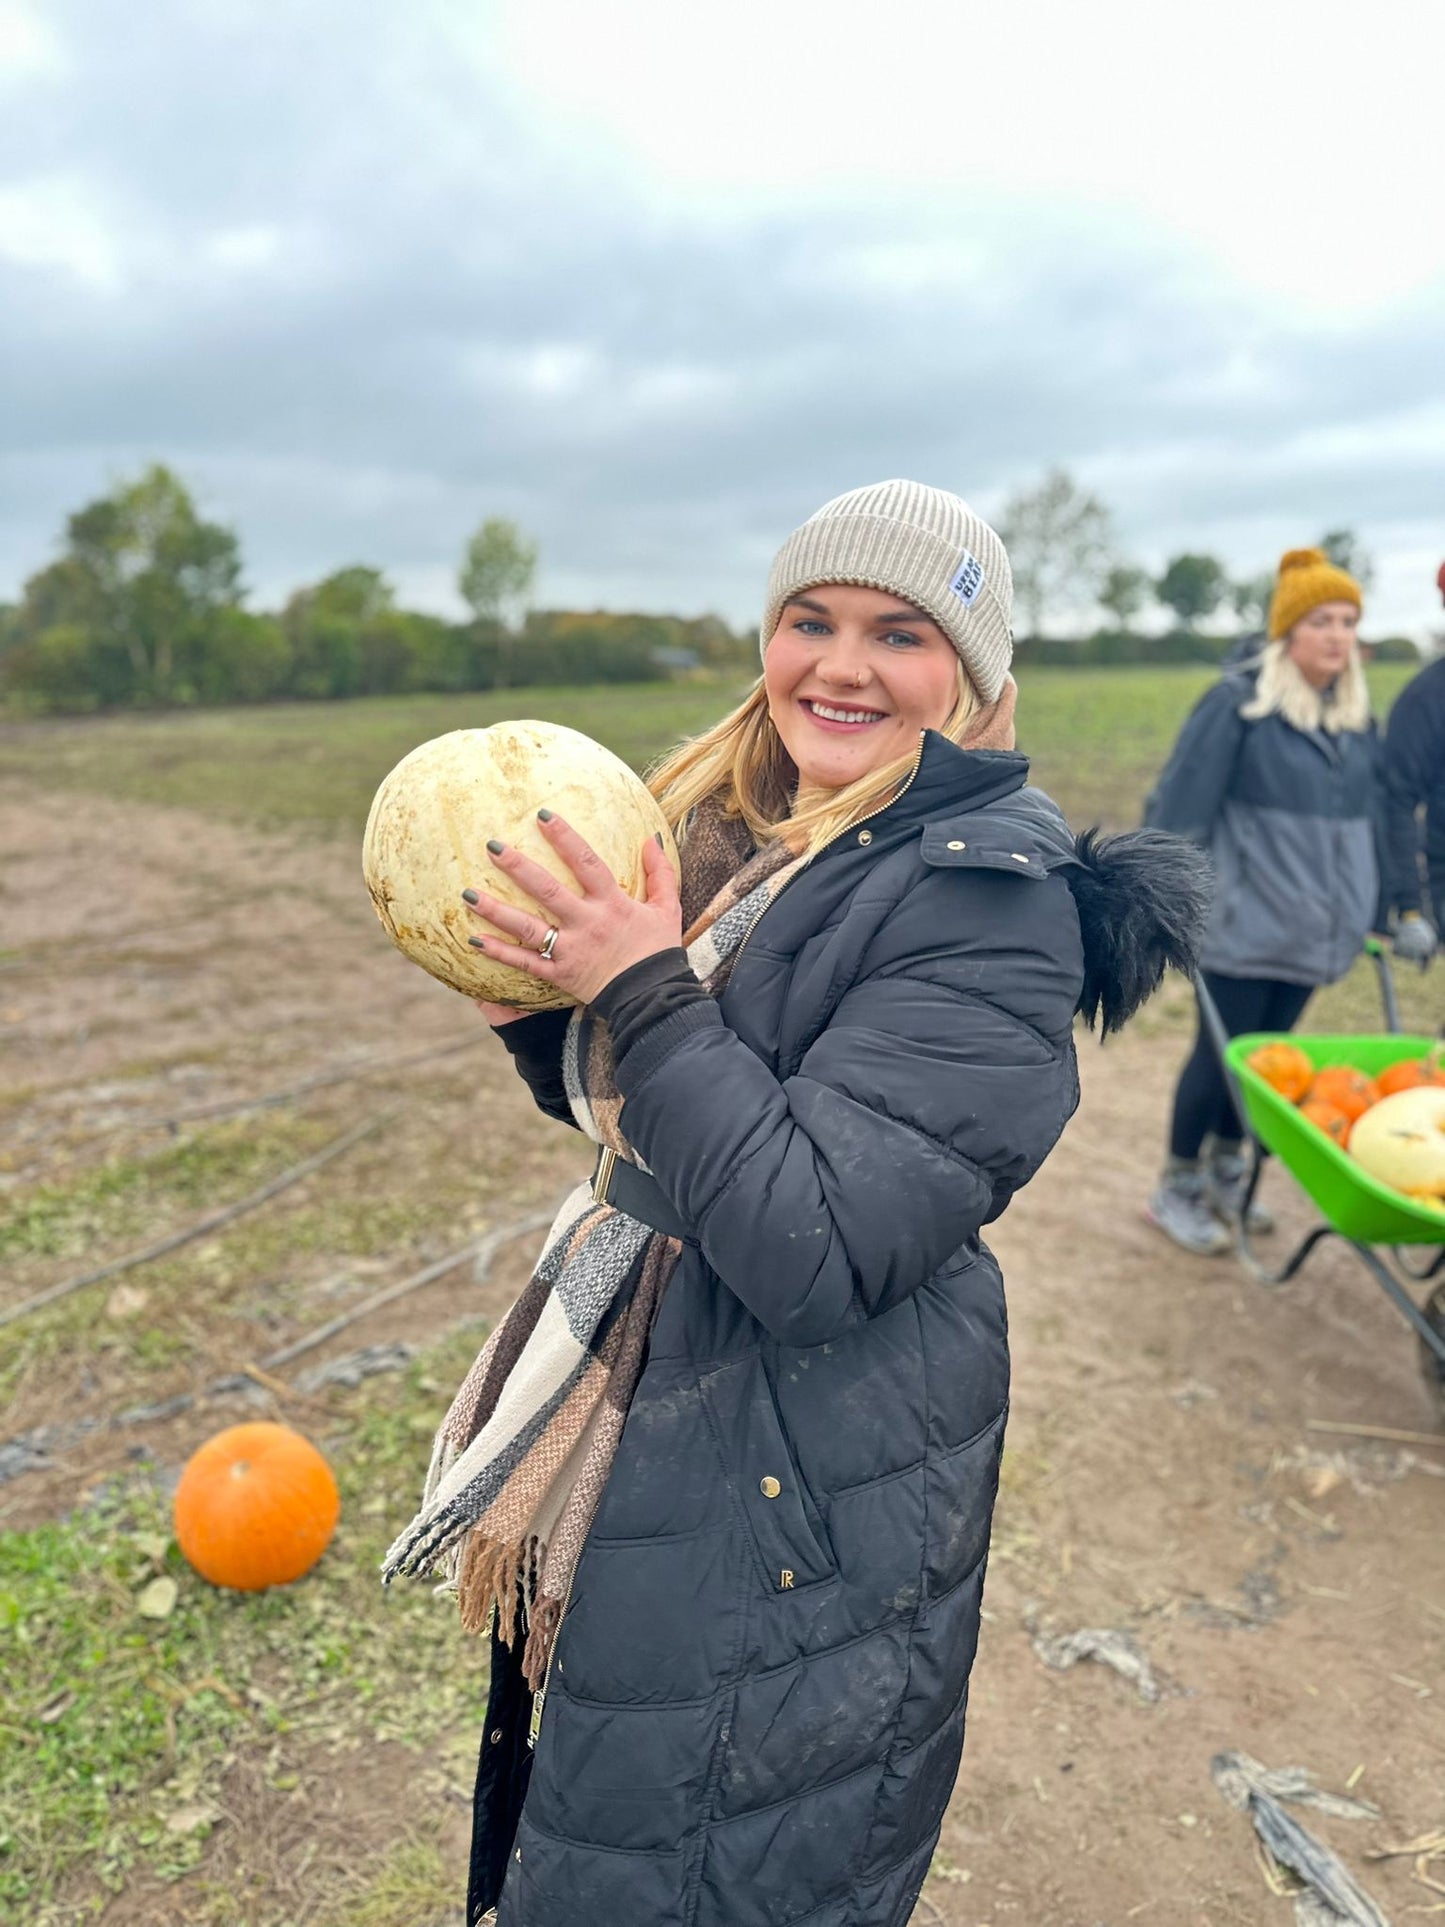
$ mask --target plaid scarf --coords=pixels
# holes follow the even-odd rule
[[[585,1182],[563,1203],[528,1286],[485,1342],[438,1431],[420,1511],[385,1557],[383,1578],[436,1571],[457,1591],[463,1627],[477,1633],[493,1622],[509,1647],[524,1632],[523,1671],[534,1691],[541,1687],[575,1570],[621,1436],[661,1295],[680,1254],[681,1245],[610,1206],[596,1204]],[[709,995],[720,995],[746,933],[803,862],[778,841],[754,852],[745,826],[705,803],[695,814],[683,847],[682,897],[688,962]],[[620,1132],[620,1104],[607,1025],[581,1006],[565,1033],[563,1068],[574,1119],[590,1138],[641,1165]]]

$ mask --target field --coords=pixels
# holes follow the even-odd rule
[[[378,778],[411,745],[448,727],[538,711],[590,730],[639,765],[732,699],[726,688],[674,685],[0,725],[0,1314],[232,1207],[336,1145],[335,1156],[199,1237],[0,1324],[0,1656],[0,1917],[35,1927],[456,1927],[470,1783],[485,1688],[481,1656],[424,1586],[379,1591],[377,1560],[414,1498],[436,1419],[486,1327],[524,1280],[543,1217],[582,1165],[576,1140],[537,1116],[476,1014],[389,949],[358,881],[358,833]],[[1322,1252],[1299,1284],[1273,1295],[1248,1285],[1229,1260],[1187,1261],[1140,1221],[1190,1011],[1175,985],[1107,1052],[1083,1045],[1084,1107],[1046,1170],[997,1228],[1012,1304],[1016,1392],[965,1766],[918,1920],[956,1927],[1079,1927],[1288,1922],[1292,1908],[1263,1879],[1245,1822],[1212,1789],[1210,1756],[1234,1747],[1379,1805],[1376,1821],[1305,1820],[1329,1838],[1392,1917],[1440,1910],[1445,1858],[1366,1856],[1444,1829],[1445,1453],[1404,1326],[1343,1253]],[[184,1457],[209,1431],[248,1416],[281,1416],[319,1441],[339,1472],[344,1514],[337,1542],[310,1579],[272,1596],[218,1594],[189,1574],[169,1536],[169,1494]],[[1030,672],[1021,705],[1020,742],[1075,823],[1129,824],[1205,671]],[[1105,1666],[1046,1669],[1034,1638],[1087,1626],[1129,1634],[1163,1689],[1148,1703]],[[1364,966],[1316,1006],[1318,1028],[1377,1027],[1374,987]],[[1401,977],[1409,1021],[1432,1031],[1445,1015],[1445,975]],[[1267,1193],[1291,1224],[1304,1215],[1275,1172]],[[1387,703],[1406,672],[1376,671],[1376,696]]]

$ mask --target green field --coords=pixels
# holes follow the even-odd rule
[[[537,715],[584,730],[642,769],[678,739],[707,725],[742,694],[743,685],[680,683],[505,691],[474,695],[395,697],[35,723],[0,728],[0,768],[46,787],[70,787],[259,821],[360,829],[380,777],[411,747],[451,728],[483,726],[509,716]],[[1052,793],[1079,827],[1096,820],[1120,828],[1137,821],[1142,800],[1190,706],[1216,676],[1209,667],[1144,667],[1082,671],[1042,667],[1024,672],[1019,705],[1019,741],[1034,763],[1034,779]],[[1371,671],[1371,686],[1382,713],[1412,672],[1387,665]]]

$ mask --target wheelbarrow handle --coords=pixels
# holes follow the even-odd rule
[[[1398,1035],[1402,1027],[1392,965],[1384,944],[1376,937],[1372,935],[1366,937],[1364,949],[1374,963],[1379,981],[1382,1005],[1387,1031]]]

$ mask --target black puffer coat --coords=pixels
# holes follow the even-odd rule
[[[1145,833],[1103,853],[1075,840],[1014,753],[967,753],[930,733],[914,783],[889,809],[837,840],[778,896],[743,947],[722,1000],[690,998],[618,1046],[624,1132],[696,1235],[673,1276],[562,1628],[533,1760],[525,1752],[526,1692],[501,1648],[483,1744],[469,1920],[498,1899],[500,1927],[900,1927],[913,1912],[956,1774],[1008,1397],[1006,1320],[1001,1275],[980,1234],[1047,1156],[1078,1100],[1072,1021],[1082,995],[1116,1019],[1153,984],[1168,948],[1186,965],[1200,882],[1188,847]]]
[[[1397,696],[1389,716],[1382,758],[1389,868],[1389,895],[1400,912],[1427,910],[1438,925],[1445,926],[1445,661],[1442,657],[1418,673]],[[1429,891],[1428,901],[1422,896],[1416,811],[1424,805],[1424,853]]]

